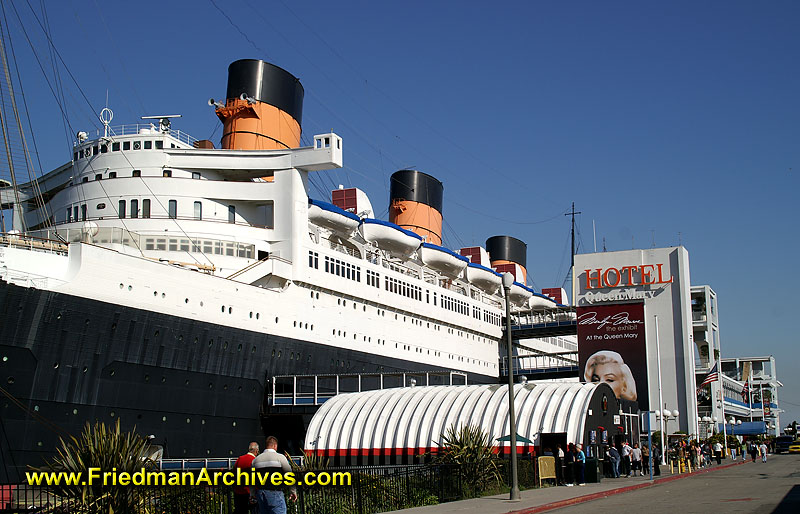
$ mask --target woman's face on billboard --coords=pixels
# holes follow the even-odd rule
[[[606,363],[595,364],[591,377],[591,382],[605,382],[611,387],[614,392],[616,397],[620,398],[623,392],[624,384],[622,370],[620,364],[616,362],[604,362]]]

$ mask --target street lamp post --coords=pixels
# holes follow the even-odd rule
[[[510,313],[510,290],[514,280],[514,276],[507,272],[502,275],[502,281],[505,297],[506,328],[508,371],[509,415],[510,437],[511,485],[510,496],[510,500],[520,500],[520,494],[518,484],[517,455],[516,448],[516,427],[514,403],[514,379],[512,357],[513,357],[512,348],[511,322]]]

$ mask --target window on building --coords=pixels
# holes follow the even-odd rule
[[[202,220],[202,202],[198,201],[194,201],[194,218],[197,220]]]
[[[112,152],[115,152],[120,150],[120,144],[119,142],[115,142],[113,143],[112,144]]]
[[[144,141],[144,148],[147,149],[152,149],[152,141],[147,140],[149,141]]]
[[[163,149],[163,142],[162,140],[159,140],[155,141],[155,148],[161,150],[159,149]]]
[[[200,173],[198,172],[192,172],[192,179],[200,179]]]
[[[235,206],[233,205],[229,205],[228,208],[228,222],[231,223],[235,223],[236,219],[236,213]]]
[[[165,169],[162,174],[164,178],[165,177],[172,177],[172,171],[170,170]]]
[[[145,218],[150,218],[151,213],[150,212],[151,203],[150,199],[144,199],[142,203],[142,217]]]
[[[131,146],[130,141],[124,141],[122,144],[123,151],[124,150],[130,150]]]
[[[132,199],[130,203],[130,217],[133,218],[139,218],[138,199]]]
[[[79,208],[76,204],[73,209],[74,215],[72,219],[72,221],[76,221],[76,223],[79,219]]]
[[[85,176],[82,178],[82,182],[85,183],[89,181],[87,180],[89,180],[87,176]]]
[[[141,170],[133,170],[132,175],[134,177],[141,177]]]
[[[119,200],[118,215],[120,219],[125,218],[126,214],[126,201],[124,200]]]
[[[66,215],[65,220],[66,222],[70,222],[71,220],[71,208],[67,208],[66,211]]]
[[[102,144],[100,147],[100,152],[103,153],[107,153],[108,151],[108,145],[106,144]]]
[[[102,174],[96,174],[95,176],[95,180],[97,181],[102,180]]]
[[[169,200],[168,205],[168,212],[169,218],[173,219],[177,218],[177,201],[175,200]]]
[[[81,205],[81,217],[82,221],[86,221],[87,219],[87,206],[88,205],[85,204]]]
[[[117,176],[117,172],[109,172],[108,177],[109,178],[116,178]]]

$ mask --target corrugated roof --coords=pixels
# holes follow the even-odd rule
[[[441,386],[424,386],[386,389],[339,395],[325,402],[312,419],[307,431],[305,449],[328,455],[389,455],[399,453],[427,451],[437,446],[449,426],[480,425],[493,441],[510,433],[508,418],[507,385],[489,385]],[[539,433],[566,433],[568,442],[582,442],[589,403],[598,385],[592,384],[547,382],[539,383],[516,384],[514,388],[517,433],[539,445]]]

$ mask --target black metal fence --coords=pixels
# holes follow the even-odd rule
[[[350,473],[350,485],[306,486],[298,487],[298,502],[287,502],[288,512],[296,514],[362,514],[377,513],[456,500],[463,497],[461,477],[457,466],[441,465],[411,465],[407,466],[389,466],[334,468],[325,471]],[[233,488],[226,486],[156,486],[100,487],[91,489],[87,501],[56,494],[45,486],[0,486],[0,514],[44,513],[63,514],[90,513],[105,513],[110,511],[134,514],[232,514],[234,509]]]

